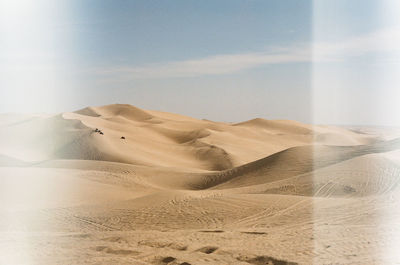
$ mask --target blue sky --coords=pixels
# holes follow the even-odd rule
[[[26,0],[20,1],[0,0],[1,6],[0,73],[0,112],[50,112],[71,111],[85,106],[118,103],[127,103],[144,108],[176,112],[200,118],[225,121],[237,121],[260,117],[271,119],[291,119],[315,123],[400,125],[399,110],[396,102],[399,67],[399,33],[398,4],[394,1],[361,0],[351,1],[240,0],[110,1],[101,0],[69,1]]]
[[[239,1],[235,0],[221,1],[209,0],[203,1],[172,1],[84,1],[73,6],[79,25],[79,37],[82,42],[80,48],[82,52],[86,53],[90,50],[95,58],[90,58],[101,63],[107,63],[111,61],[130,64],[154,63],[192,58],[200,58],[217,54],[225,54],[254,51],[258,51],[268,45],[279,45],[292,43],[293,39],[307,41],[311,38],[311,4],[302,4],[298,1],[291,1],[285,4],[280,4],[281,1]],[[106,39],[107,44],[97,46]]]

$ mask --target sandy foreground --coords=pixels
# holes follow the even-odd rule
[[[0,264],[257,264],[400,264],[400,137],[400,131],[392,128],[347,128],[328,126],[313,126],[292,121],[277,121],[257,119],[235,124],[200,120],[176,114],[142,110],[129,105],[115,105],[92,107],[73,112],[53,115],[0,114]]]

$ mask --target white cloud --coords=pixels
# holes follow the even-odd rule
[[[303,62],[309,60],[311,54],[305,49],[279,49],[279,51],[267,52],[268,51],[261,52],[237,54],[233,54],[210,56],[204,58],[155,64],[136,67],[123,67],[115,69],[107,69],[101,72],[104,73],[115,73],[129,76],[134,79],[139,78],[158,78],[181,77],[190,77],[206,75],[217,75],[234,73],[268,64],[273,64],[289,62]]]
[[[400,29],[385,29],[383,30],[360,36],[350,38],[336,42],[320,42],[309,45],[301,44],[295,46],[276,48],[270,48],[264,51],[250,53],[218,55],[197,59],[170,62],[131,67],[124,67],[109,69],[103,69],[97,72],[100,74],[115,74],[118,78],[139,79],[172,78],[179,77],[191,77],[209,75],[231,74],[262,66],[274,64],[305,62],[329,62],[340,61],[350,57],[361,56],[373,52],[400,52]]]

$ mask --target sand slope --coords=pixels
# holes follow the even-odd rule
[[[4,115],[0,117],[0,208],[0,264],[268,264],[394,264],[400,261],[396,249],[400,234],[396,225],[400,219],[398,207],[400,174],[400,140],[393,134],[388,138],[382,131],[378,134],[329,126],[313,126],[291,121],[270,121],[259,118],[235,124],[200,120],[180,115],[156,111],[147,111],[128,105],[116,105],[90,107],[75,112],[44,116]]]

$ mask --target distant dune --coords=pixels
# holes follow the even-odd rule
[[[213,122],[165,112],[143,110],[130,105],[117,104],[98,107],[90,107],[73,112],[43,116],[37,115],[1,114],[0,119],[0,181],[1,185],[0,218],[1,243],[0,252],[0,264],[269,264],[393,264],[399,261],[395,250],[400,234],[394,227],[400,220],[399,200],[400,168],[400,137],[394,129],[387,134],[381,129],[377,132],[372,129],[309,125],[294,121],[255,119],[238,123]]]

